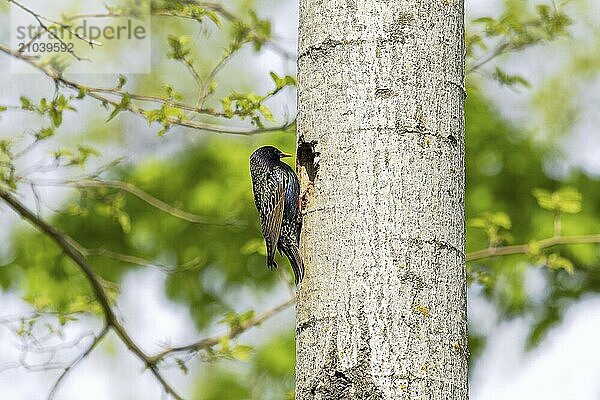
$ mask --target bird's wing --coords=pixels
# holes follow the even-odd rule
[[[295,221],[298,217],[299,211],[299,201],[300,191],[298,179],[294,171],[286,164],[283,169],[283,173],[285,185],[285,205],[284,216],[287,220],[291,221]]]
[[[262,232],[266,242],[268,259],[271,260],[274,258],[280,234],[285,204],[285,182],[281,179],[277,179],[273,183],[276,189],[270,194],[265,212],[263,213],[261,222]]]

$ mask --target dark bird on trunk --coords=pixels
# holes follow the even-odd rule
[[[289,260],[294,273],[296,286],[302,280],[304,273],[304,267],[299,252],[299,245],[301,226],[300,197],[300,191],[298,178],[290,166],[279,159],[292,156],[270,146],[264,146],[254,151],[250,158],[250,171],[252,180],[255,204],[259,213],[262,231],[267,246],[267,266],[271,269],[277,268],[274,258],[276,249],[285,254]]]

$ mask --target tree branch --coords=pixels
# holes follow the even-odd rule
[[[48,65],[37,63],[37,57],[28,56],[3,44],[0,44],[0,52],[4,53],[27,63],[42,72],[57,85],[75,90],[99,101],[103,104],[107,104],[140,116],[148,121],[148,113],[154,110],[147,110],[131,102],[124,104],[122,100],[126,97],[146,101],[154,101],[178,109],[196,112],[222,118],[223,114],[206,109],[202,109],[154,96],[134,95],[116,89],[98,88],[82,84],[65,78],[60,72]],[[169,127],[174,126],[180,126],[208,132],[225,134],[242,135],[253,135],[263,133],[286,130],[295,124],[295,120],[286,122],[278,126],[250,128],[246,127],[234,127],[195,121],[178,117],[169,117],[165,120]],[[120,96],[119,102],[105,95],[107,93]]]
[[[492,247],[478,251],[472,252],[466,254],[466,261],[469,262],[496,256],[501,256],[521,254],[529,254],[531,249],[531,244],[522,244],[520,245],[516,245],[500,247]],[[559,245],[582,244],[587,244],[600,243],[600,234],[590,234],[592,235],[568,236],[557,236],[539,241],[535,241],[536,248],[540,249],[544,249]]]
[[[48,19],[42,16],[34,11],[14,0],[5,0],[9,3],[13,4],[32,16],[36,20],[40,27],[52,37],[61,43],[66,44],[63,39],[56,35],[44,22],[45,21],[57,26],[90,45],[91,47],[96,46],[102,46],[102,43],[97,42],[70,29],[68,25]],[[76,52],[69,52],[70,55],[79,61],[88,60],[77,56]],[[32,38],[32,41],[38,38],[41,35],[36,35]]]
[[[215,346],[225,337],[229,339],[233,339],[252,327],[258,326],[267,319],[284,310],[295,303],[295,297],[292,297],[280,305],[268,310],[244,323],[231,328],[227,333],[202,339],[192,343],[185,345],[167,348],[160,352],[150,357],[151,361],[156,364],[163,360],[165,358],[175,353],[186,352],[192,352],[192,353]]]
[[[504,42],[496,47],[489,55],[478,61],[473,65],[467,69],[465,73],[469,74],[477,70],[489,62],[498,57],[504,54],[509,51],[509,43]]]
[[[196,257],[189,261],[179,265],[169,266],[154,262],[140,257],[118,253],[106,249],[100,248],[98,249],[86,249],[84,250],[87,256],[97,256],[109,258],[131,264],[143,266],[154,266],[159,268],[165,272],[171,274],[190,270],[201,264],[202,258],[200,257]]]
[[[72,370],[92,352],[100,343],[104,338],[109,331],[109,326],[105,325],[99,334],[95,336],[92,342],[85,351],[78,356],[71,364],[66,367],[53,385],[48,395],[48,400],[52,400],[57,392],[61,384]]]
[[[149,357],[133,340],[118,319],[111,306],[109,298],[101,282],[101,279],[96,274],[91,266],[87,262],[80,246],[78,246],[76,241],[66,234],[50,225],[36,215],[32,212],[10,193],[0,188],[0,196],[14,211],[44,234],[53,240],[63,251],[79,268],[86,277],[103,311],[105,322],[108,327],[112,328],[127,348],[137,356],[152,373],[168,394],[179,400],[184,400],[164,379],[160,373],[153,358]]]
[[[155,197],[136,186],[130,183],[119,181],[106,181],[94,179],[84,179],[82,180],[53,180],[35,181],[34,184],[42,186],[66,186],[78,188],[110,188],[120,190],[128,193],[134,196],[152,206],[174,217],[196,224],[221,225],[243,225],[238,221],[232,220],[222,221],[218,221],[208,217],[195,214],[177,208]]]

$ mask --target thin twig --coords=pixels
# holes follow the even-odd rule
[[[174,217],[196,224],[221,225],[242,225],[239,221],[230,220],[224,221],[218,221],[212,218],[198,215],[177,208],[155,197],[136,186],[130,183],[119,181],[106,181],[94,179],[84,179],[82,180],[45,180],[35,181],[35,184],[41,186],[66,186],[78,188],[109,188],[121,190],[130,194],[136,197],[150,205]]]
[[[531,244],[522,244],[520,245],[516,245],[500,247],[493,247],[473,252],[467,253],[466,257],[466,261],[474,261],[496,256],[502,256],[520,254],[528,254],[531,250]],[[587,244],[600,243],[600,234],[590,234],[592,235],[568,236],[559,236],[537,241],[535,243],[536,249],[545,249],[551,247],[560,245],[583,244]]]
[[[178,352],[197,352],[200,350],[209,348],[219,344],[221,340],[225,337],[229,339],[233,339],[241,334],[250,328],[254,327],[261,324],[266,320],[284,310],[295,303],[295,297],[292,297],[280,305],[266,311],[244,323],[231,328],[227,333],[221,335],[205,338],[192,343],[185,345],[167,348],[160,352],[150,357],[153,363],[158,363],[166,357]]]
[[[119,108],[123,107],[122,102],[111,99],[111,98],[101,94],[109,92],[121,96],[121,100],[125,95],[134,98],[128,93],[112,89],[96,88],[84,85],[67,79],[60,74],[60,72],[47,65],[38,64],[36,57],[27,56],[0,43],[0,51],[23,61],[29,64],[43,73],[57,84],[67,88],[73,89],[99,101],[103,104],[108,104]],[[295,121],[289,121],[277,126],[252,128],[242,127],[233,127],[195,121],[177,117],[170,117],[165,120],[169,126],[180,126],[208,132],[225,134],[242,135],[252,135],[277,131],[285,131],[295,124]],[[180,104],[175,104],[167,99],[163,99],[162,103],[166,105],[184,110],[191,110],[204,113],[215,116],[221,116],[224,114],[215,112],[211,110],[199,110],[191,106],[183,106]],[[124,107],[124,109],[147,120],[149,111],[131,102]],[[150,100],[152,96],[142,96]],[[154,101],[160,98],[153,98]]]
[[[52,400],[56,394],[61,384],[72,370],[92,352],[100,343],[104,338],[109,331],[109,326],[105,325],[99,334],[94,338],[92,342],[85,351],[78,356],[71,364],[66,367],[58,378],[53,385],[48,395],[48,400]]]
[[[59,27],[79,39],[89,44],[93,49],[93,46],[102,46],[102,44],[86,37],[70,29],[69,25],[54,21],[42,16],[34,11],[14,0],[6,0],[7,2],[15,5],[32,16],[38,22],[39,26],[53,38],[61,43],[66,45],[67,43],[47,26],[44,22],[45,21]],[[79,61],[85,60],[90,61],[89,59],[80,57],[74,52],[70,50],[69,54]],[[31,43],[40,36],[38,35],[32,37],[30,43]]]
[[[211,83],[220,71],[227,63],[231,59],[235,52],[232,48],[226,52],[226,53],[213,68],[205,79],[200,91],[198,99],[196,106],[197,109],[202,109],[208,96],[209,96]]]
[[[497,46],[491,54],[476,63],[472,66],[466,70],[466,74],[472,73],[499,56],[503,54],[509,50],[509,43],[505,42]]]
[[[131,264],[143,266],[155,266],[168,273],[176,273],[190,270],[199,265],[203,261],[202,257],[196,257],[189,261],[179,265],[169,266],[151,261],[140,257],[115,252],[102,248],[97,249],[85,249],[86,256],[96,256],[105,257]]]
[[[42,219],[38,217],[10,193],[0,188],[0,197],[18,214],[25,220],[29,222],[41,232],[53,240],[63,251],[79,268],[86,277],[103,311],[106,325],[112,328],[127,348],[137,356],[152,373],[166,392],[178,400],[182,400],[182,398],[162,376],[152,358],[145,354],[145,352],[135,343],[117,317],[111,306],[111,302],[99,276],[97,276],[90,264],[89,265],[82,252],[81,247],[76,241],[66,234],[50,225]]]

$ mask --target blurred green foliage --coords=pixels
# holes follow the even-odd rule
[[[467,226],[467,252],[485,248],[490,244],[526,244],[531,241],[553,237],[555,209],[565,214],[562,218],[562,235],[577,235],[597,233],[600,227],[600,203],[594,200],[600,197],[600,185],[598,180],[579,171],[573,172],[568,178],[561,180],[551,178],[545,173],[544,162],[549,151],[547,146],[538,146],[534,140],[503,120],[478,91],[473,91],[467,98],[466,107],[467,171],[466,215],[470,222]],[[565,246],[549,251],[544,265],[552,267],[540,269],[547,289],[542,301],[534,301],[526,285],[526,274],[533,267],[527,264],[532,261],[522,255],[500,257],[469,263],[468,270],[472,282],[483,286],[485,295],[492,301],[503,319],[528,314],[533,322],[529,341],[530,345],[537,344],[551,326],[559,320],[563,310],[573,301],[587,293],[600,291],[600,271],[597,267],[600,256],[597,244],[580,244],[572,246]],[[475,356],[484,338],[474,339],[471,351]]]
[[[197,258],[201,261],[192,268],[169,273],[165,290],[170,298],[187,306],[199,329],[205,328],[233,309],[228,298],[243,288],[253,290],[257,295],[267,293],[279,283],[275,275],[265,268],[259,227],[253,205],[247,161],[253,149],[266,142],[287,150],[294,147],[294,136],[290,133],[277,132],[248,139],[210,138],[167,159],[152,158],[112,170],[110,178],[132,183],[159,198],[182,209],[223,222],[233,221],[235,225],[193,224],[156,210],[137,198],[114,189],[87,188],[65,205],[65,212],[54,217],[52,222],[76,238],[87,248],[102,248],[125,254],[137,255],[161,264],[178,265]],[[600,197],[599,184],[579,172],[566,182],[553,180],[544,174],[541,152],[529,139],[501,119],[481,94],[475,91],[469,94],[466,106],[467,136],[467,217],[471,222],[467,229],[467,249],[471,251],[486,248],[492,235],[498,245],[523,243],[552,236],[553,222],[551,191],[562,188],[566,183],[577,188],[583,198],[580,213],[565,215],[563,223],[565,234],[583,234],[597,231],[600,221],[600,204],[586,200]],[[559,248],[560,254],[574,264],[572,275],[561,269],[542,268],[548,289],[547,300],[534,302],[529,296],[525,276],[530,267],[525,256],[499,257],[469,264],[469,273],[473,284],[482,285],[486,294],[505,318],[529,313],[534,319],[531,336],[532,344],[540,340],[547,329],[560,319],[561,312],[570,300],[600,288],[597,244]],[[65,312],[89,309],[91,296],[87,284],[78,271],[48,239],[28,228],[19,228],[14,234],[11,260],[0,268],[0,281],[4,288],[20,289],[26,298],[38,307],[49,307]],[[285,340],[278,337],[268,341],[251,356],[252,371],[232,372],[221,364],[234,361],[217,361],[205,377],[214,384],[198,383],[205,391],[199,398],[209,399],[243,393],[242,398],[262,398],[251,396],[253,385],[263,380],[268,370],[269,379],[286,381],[279,394],[293,389],[293,327],[288,327]],[[119,282],[128,269],[140,267],[102,257],[93,257],[92,262],[99,274],[108,282]],[[249,374],[247,379],[258,379],[251,386],[240,383],[239,374]],[[110,210],[116,208],[128,218],[126,224]],[[541,208],[532,194],[532,188],[547,188],[535,191],[538,199],[544,200]],[[562,189],[561,196],[576,197],[570,189]],[[473,338],[473,345],[485,338]],[[495,160],[493,168],[489,167],[489,160]],[[476,357],[478,347],[472,346]]]
[[[293,328],[278,334],[255,349],[255,353],[251,365],[244,365],[234,364],[230,361],[225,361],[215,366],[197,382],[194,400],[249,399],[282,400],[292,392],[294,385],[295,349],[295,337]]]
[[[152,263],[174,267],[160,270],[167,274],[165,292],[169,298],[185,306],[200,331],[220,321],[232,327],[251,315],[239,315],[238,293],[244,291],[259,298],[268,296],[282,284],[265,266],[264,247],[252,198],[247,158],[256,147],[268,143],[291,152],[295,145],[293,130],[246,137],[206,136],[200,140],[185,142],[169,155],[159,154],[112,167],[103,178],[129,183],[178,208],[214,221],[206,224],[189,223],[157,209],[129,193],[113,187],[87,187],[75,190],[50,222],[78,240],[84,248],[140,257]],[[532,254],[492,258],[468,263],[469,284],[479,286],[504,319],[525,315],[532,321],[529,344],[535,346],[561,317],[566,306],[583,295],[600,291],[599,246],[581,245],[534,251],[536,241],[555,235],[557,216],[564,236],[594,233],[600,231],[600,186],[597,180],[576,170],[560,181],[547,175],[544,163],[555,153],[555,142],[542,144],[502,118],[482,91],[482,83],[470,81],[466,104],[467,252],[494,246],[531,243]],[[282,399],[292,393],[294,380],[294,328],[290,326],[264,336],[255,348],[246,347],[240,339],[221,343],[197,375],[194,399]],[[68,314],[81,311],[99,313],[85,278],[48,238],[21,224],[12,232],[10,253],[0,255],[0,284],[4,290],[17,291],[36,308]],[[164,38],[154,46],[170,60],[156,65],[149,76],[115,79],[116,88],[164,96],[171,102],[194,99],[198,88],[178,76],[191,65],[205,73],[219,61],[205,58],[199,64],[197,43],[189,38],[190,23],[174,19],[172,24],[153,24],[153,36]],[[508,9],[500,18],[481,18],[466,38],[470,57],[488,49],[487,39],[507,40],[500,52],[524,48],[565,35],[571,19],[550,7],[526,7],[522,1],[507,1]],[[85,141],[90,138],[121,144],[126,131],[121,114],[132,101],[126,93],[118,104],[101,111],[104,120],[113,120],[78,137],[80,144],[68,149],[60,140],[60,133],[74,109],[75,98],[58,95],[54,100],[21,98],[21,108],[44,117],[44,124],[34,132],[35,141],[55,141],[62,146],[52,157],[63,160],[70,167],[84,167],[89,159],[102,155]],[[264,95],[254,94],[253,74],[239,68],[208,84],[208,94],[217,93],[206,105],[221,110],[225,118],[250,119],[258,127],[274,118],[263,102],[287,86],[296,86],[295,78],[269,73],[276,88]],[[272,25],[249,10],[252,2],[240,2],[246,19],[233,22],[224,38],[214,34],[224,23],[213,10],[159,2],[171,10],[192,18],[207,31],[205,50],[225,57],[245,43],[260,51],[272,36]],[[118,286],[127,272],[137,268],[148,268],[99,255],[89,258],[113,299],[118,297]],[[569,84],[558,78],[546,83],[535,100],[538,108],[550,110],[544,118],[552,122],[559,114],[563,131],[574,122],[562,109],[561,96],[548,95]],[[183,118],[184,114],[169,103],[143,113],[147,122],[161,124],[160,134],[168,133],[168,117]],[[591,76],[597,56],[578,55],[568,70]],[[526,276],[535,270],[543,277],[546,289],[542,300],[531,295]],[[527,80],[495,67],[492,77],[506,85],[528,85]],[[475,358],[485,345],[485,337],[471,335],[470,351]],[[0,164],[1,179],[9,186],[17,189],[17,182],[9,169]],[[0,140],[0,162],[10,160],[8,142]],[[286,278],[290,279],[287,262],[281,262]],[[181,139],[166,135],[164,143]]]
[[[203,141],[200,146],[186,150],[169,159],[150,158],[137,164],[119,167],[111,172],[112,178],[134,184],[145,191],[168,203],[193,213],[208,217],[216,223],[193,224],[153,208],[138,198],[110,188],[85,188],[65,206],[64,212],[53,217],[53,223],[75,238],[87,249],[105,249],[122,254],[135,255],[163,265],[182,265],[194,259],[200,260],[194,267],[169,273],[166,289],[169,296],[188,305],[199,328],[204,328],[217,317],[230,310],[226,305],[225,292],[248,288],[260,292],[273,287],[278,281],[273,274],[264,268],[264,258],[259,252],[261,248],[248,249],[261,235],[254,207],[249,175],[248,158],[253,149],[263,143],[274,143],[282,148],[293,149],[295,139],[292,133],[281,132],[243,140],[214,138]],[[32,299],[44,292],[63,312],[81,296],[91,296],[84,280],[73,266],[50,241],[30,228],[16,230],[13,245],[13,258],[9,267],[3,268],[0,277],[3,286],[27,288],[24,293]],[[92,261],[99,274],[107,281],[118,282],[133,265],[99,256]],[[31,280],[45,287],[41,293],[38,288]],[[52,281],[52,285],[41,284]]]

